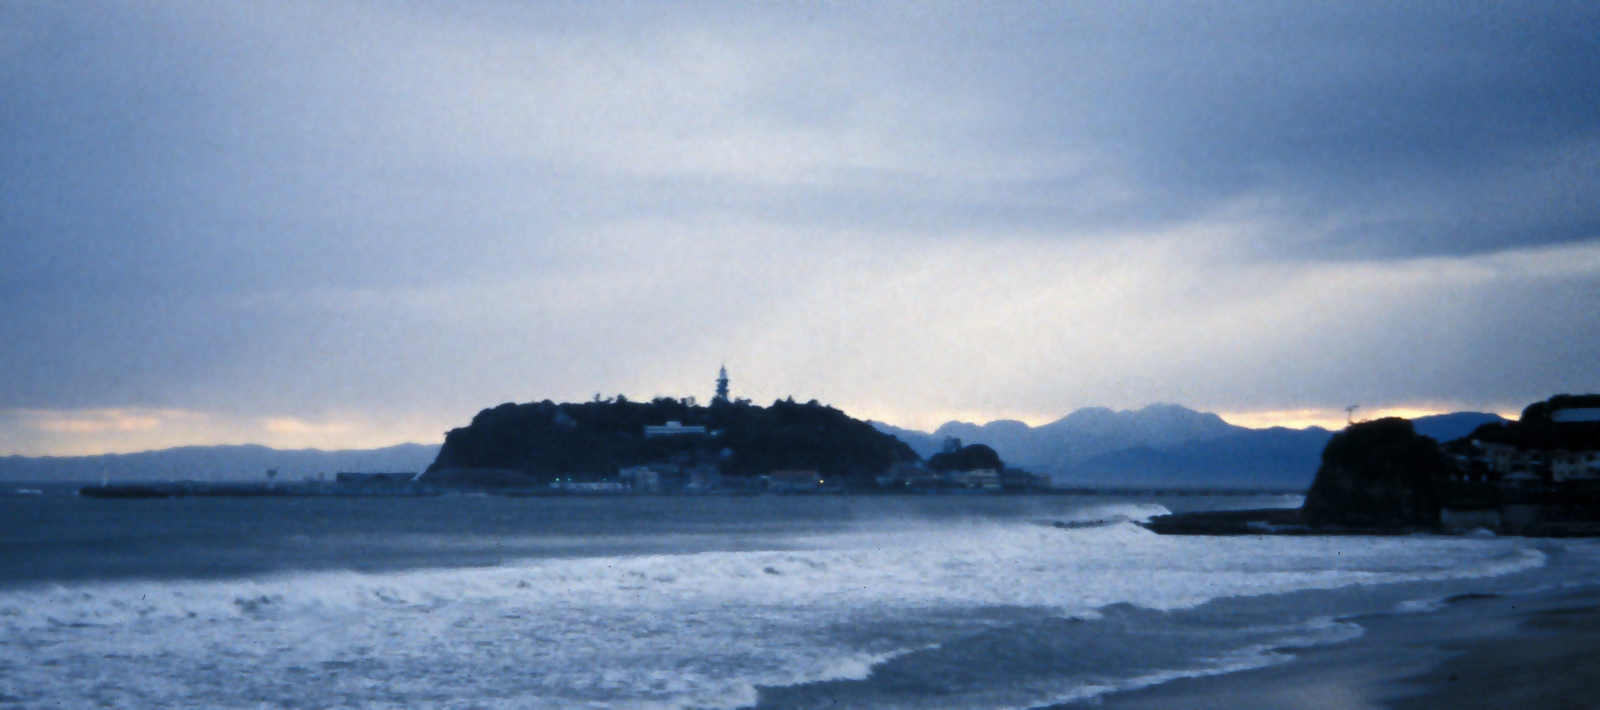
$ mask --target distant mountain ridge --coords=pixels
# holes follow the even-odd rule
[[[136,453],[70,457],[0,457],[0,481],[46,481],[118,482],[150,480],[228,481],[263,480],[266,469],[277,468],[279,480],[300,480],[322,473],[330,477],[340,471],[380,472],[421,472],[437,457],[438,444],[402,444],[378,449],[327,451],[313,449],[297,450],[279,450],[257,445],[197,446]]]
[[[1178,405],[1154,404],[1138,410],[1115,411],[1104,407],[1083,408],[1053,422],[1034,428],[1020,421],[1000,420],[981,425],[952,421],[940,426],[931,434],[898,428],[874,422],[881,430],[901,438],[924,457],[938,451],[946,437],[957,437],[967,444],[984,444],[996,449],[1007,461],[1043,472],[1054,472],[1100,454],[1137,447],[1165,448],[1192,441],[1212,439],[1247,430],[1227,423],[1216,414],[1194,411]]]
[[[1322,451],[1333,433],[1319,427],[1295,429],[1277,427],[1263,430],[1244,429],[1211,439],[1185,442],[1166,448],[1144,446],[1103,453],[1072,465],[1056,478],[1063,485],[1110,486],[1204,486],[1296,490],[1308,488],[1316,473]]]
[[[954,436],[968,443],[983,443],[995,448],[1007,459],[1045,469],[1047,464],[1069,465],[1103,453],[1141,446],[1164,448],[1192,441],[1214,439],[1228,434],[1239,428],[1228,424],[1215,414],[1199,412],[1175,405],[1155,404],[1136,411],[1115,411],[1102,407],[1080,409],[1054,422],[1033,429],[1020,422],[996,422],[982,427],[954,422],[942,426],[933,434],[942,443],[944,436]]]
[[[1003,420],[982,425],[949,421],[930,434],[874,422],[874,426],[899,438],[925,457],[938,450],[947,436],[959,438],[965,444],[985,444],[995,449],[1007,463],[1051,476],[1061,486],[1213,486],[1299,489],[1308,487],[1319,465],[1321,452],[1334,432],[1319,427],[1252,429],[1229,424],[1215,414],[1195,411],[1178,405],[1154,404],[1139,410],[1115,411],[1101,407],[1080,409],[1054,422],[1033,428],[1022,422]],[[1465,436],[1482,423],[1506,421],[1497,414],[1464,412],[1420,417],[1412,421],[1418,433],[1443,441]]]

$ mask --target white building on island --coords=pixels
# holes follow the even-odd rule
[[[700,435],[704,435],[708,432],[705,427],[696,425],[686,426],[678,421],[669,421],[664,425],[656,426],[648,425],[644,426],[644,437],[651,438],[665,436]]]

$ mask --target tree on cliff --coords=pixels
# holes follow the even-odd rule
[[[1444,487],[1452,467],[1433,439],[1416,434],[1410,420],[1392,417],[1354,424],[1332,437],[1323,452],[1321,465],[1303,506],[1306,520],[1314,525],[1378,526],[1437,525]]]

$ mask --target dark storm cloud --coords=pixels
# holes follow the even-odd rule
[[[805,19],[851,49],[847,67],[868,87],[896,87],[952,121],[912,126],[953,161],[945,165],[829,166],[803,181],[774,184],[727,175],[673,176],[664,182],[603,180],[576,194],[610,190],[606,202],[642,211],[731,210],[795,224],[863,225],[928,234],[992,231],[1112,233],[1181,224],[1247,203],[1283,227],[1263,253],[1298,258],[1402,258],[1438,254],[1463,255],[1595,239],[1600,233],[1600,91],[1591,79],[1600,72],[1600,9],[1585,3],[1364,6],[1343,4],[1121,3],[1067,8],[1038,5],[910,11],[864,18],[825,13]],[[782,94],[758,105],[775,123],[828,125],[861,97],[812,85],[818,63],[809,57]]]
[[[1600,224],[1600,86],[1600,8],[1590,3],[1489,4],[1209,3],[1123,3],[1082,12],[973,13],[971,33],[951,33],[953,62],[979,67],[994,99],[1014,105],[1008,137],[1019,151],[1082,153],[1090,165],[1076,176],[1057,176],[1020,188],[1039,212],[1063,224],[1195,219],[1235,200],[1262,201],[1288,224],[1280,245],[1287,253],[1359,258],[1474,253],[1596,238]],[[1107,179],[1124,183],[1131,194],[1122,204],[1076,199],[1075,188]]]
[[[654,11],[652,21],[679,28],[701,19],[714,32],[790,34],[802,27],[851,50],[842,62],[791,56],[793,76],[747,101],[757,120],[830,130],[870,91],[894,86],[925,107],[981,116],[967,123],[911,125],[928,144],[965,161],[856,168],[823,164],[799,184],[688,170],[643,177],[603,162],[383,165],[351,133],[385,137],[408,105],[384,99],[384,78],[362,72],[384,58],[349,57],[316,44],[362,27],[307,27],[314,40],[291,41],[274,25],[240,39],[241,20],[191,8],[148,12],[141,5],[77,14],[34,5],[13,10],[2,127],[8,288],[37,288],[57,279],[81,287],[193,288],[371,280],[402,272],[435,279],[505,261],[455,248],[474,229],[472,197],[512,198],[527,207],[515,213],[533,239],[605,214],[737,211],[784,222],[863,224],[926,232],[983,229],[1100,232],[1186,222],[1248,200],[1286,225],[1274,248],[1289,254],[1360,258],[1479,252],[1595,238],[1600,219],[1600,97],[1592,79],[1600,70],[1600,10],[1586,3],[1356,6],[1346,4],[1120,3],[1064,8],[1046,5],[898,11],[855,16],[837,7],[792,7],[765,15],[704,6]],[[476,12],[432,9],[453,22],[480,20],[596,30],[596,15],[561,6],[532,14],[490,5]],[[855,74],[836,86],[806,72],[842,68]],[[509,199],[475,213],[492,221]],[[382,234],[407,241],[395,250]]]

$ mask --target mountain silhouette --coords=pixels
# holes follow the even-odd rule
[[[403,444],[379,449],[327,451],[313,449],[280,450],[258,445],[197,446],[135,453],[69,457],[0,457],[0,480],[29,481],[121,482],[151,480],[239,481],[265,480],[266,469],[278,469],[277,480],[298,480],[323,474],[330,478],[339,471],[376,472],[421,472],[437,457],[439,445]]]
[[[1168,404],[1154,404],[1138,410],[1116,411],[1102,407],[1082,408],[1052,423],[1034,427],[1018,421],[1002,420],[982,425],[952,421],[940,426],[931,434],[873,422],[874,426],[901,439],[925,457],[939,450],[947,436],[959,437],[963,444],[983,444],[995,449],[1008,464],[1051,476],[1059,486],[1207,486],[1288,489],[1306,489],[1314,477],[1322,451],[1334,432],[1318,427],[1253,429],[1228,424],[1217,415]],[[1443,442],[1466,435],[1484,423],[1506,421],[1492,413],[1460,412],[1416,418],[1413,422],[1417,432]]]

